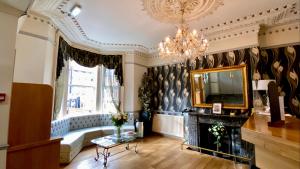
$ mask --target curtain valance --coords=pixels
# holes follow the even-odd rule
[[[121,86],[123,83],[123,78],[122,59],[122,55],[104,55],[98,54],[83,50],[72,47],[64,40],[60,37],[59,43],[58,54],[57,63],[56,80],[59,77],[63,67],[64,67],[64,60],[72,59],[73,60],[77,63],[83,66],[88,67],[94,67],[98,65],[102,65],[107,68],[110,69],[115,69],[115,74]]]

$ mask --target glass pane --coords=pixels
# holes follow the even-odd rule
[[[91,68],[85,67],[78,64],[74,61],[70,61],[69,78],[68,92],[67,107],[70,114],[79,113],[83,113],[94,112],[96,109],[96,97],[97,91],[96,93],[97,85],[97,67]]]
[[[208,78],[202,77],[202,84],[204,84],[203,90],[202,92],[204,96],[202,101],[208,103],[216,103],[221,102],[219,103],[238,104],[243,104],[244,101],[243,96],[243,82],[242,71],[240,70],[231,70],[233,71],[212,72],[208,73]]]

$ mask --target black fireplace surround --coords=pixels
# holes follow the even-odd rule
[[[188,113],[188,124],[187,122],[188,130],[188,145],[196,146],[191,149],[198,151],[201,149],[194,148],[196,147],[200,147],[205,149],[216,150],[216,146],[214,143],[214,139],[211,133],[207,132],[209,127],[217,122],[222,122],[226,129],[226,134],[222,141],[222,145],[219,149],[219,151],[236,156],[244,157],[250,160],[242,160],[238,158],[232,158],[232,156],[220,155],[218,156],[224,158],[233,160],[233,159],[243,163],[247,163],[252,166],[254,159],[254,147],[252,144],[242,140],[241,137],[241,127],[248,118],[249,117],[248,113],[241,114],[232,116],[228,115],[221,115],[206,113],[202,113],[194,111],[184,112],[184,113]],[[201,151],[202,153],[213,154],[211,151],[207,151],[202,149]]]

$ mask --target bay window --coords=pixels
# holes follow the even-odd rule
[[[108,69],[103,66],[96,66],[91,68],[82,66],[78,64],[74,61],[70,59],[69,64],[68,80],[67,105],[67,115],[70,116],[81,114],[96,113],[105,113],[116,112],[117,110],[115,107],[114,102],[118,107],[120,104],[120,86],[116,78],[114,73],[115,69]]]

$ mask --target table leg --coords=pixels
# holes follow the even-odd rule
[[[104,167],[107,167],[107,160],[110,155],[110,152],[108,151],[109,149],[104,148],[103,152],[104,162],[103,163]]]
[[[98,161],[99,157],[98,146],[96,146],[96,153],[97,157],[95,157],[95,161]]]
[[[138,142],[136,142],[135,149],[135,153],[138,153],[137,146],[138,146]]]

